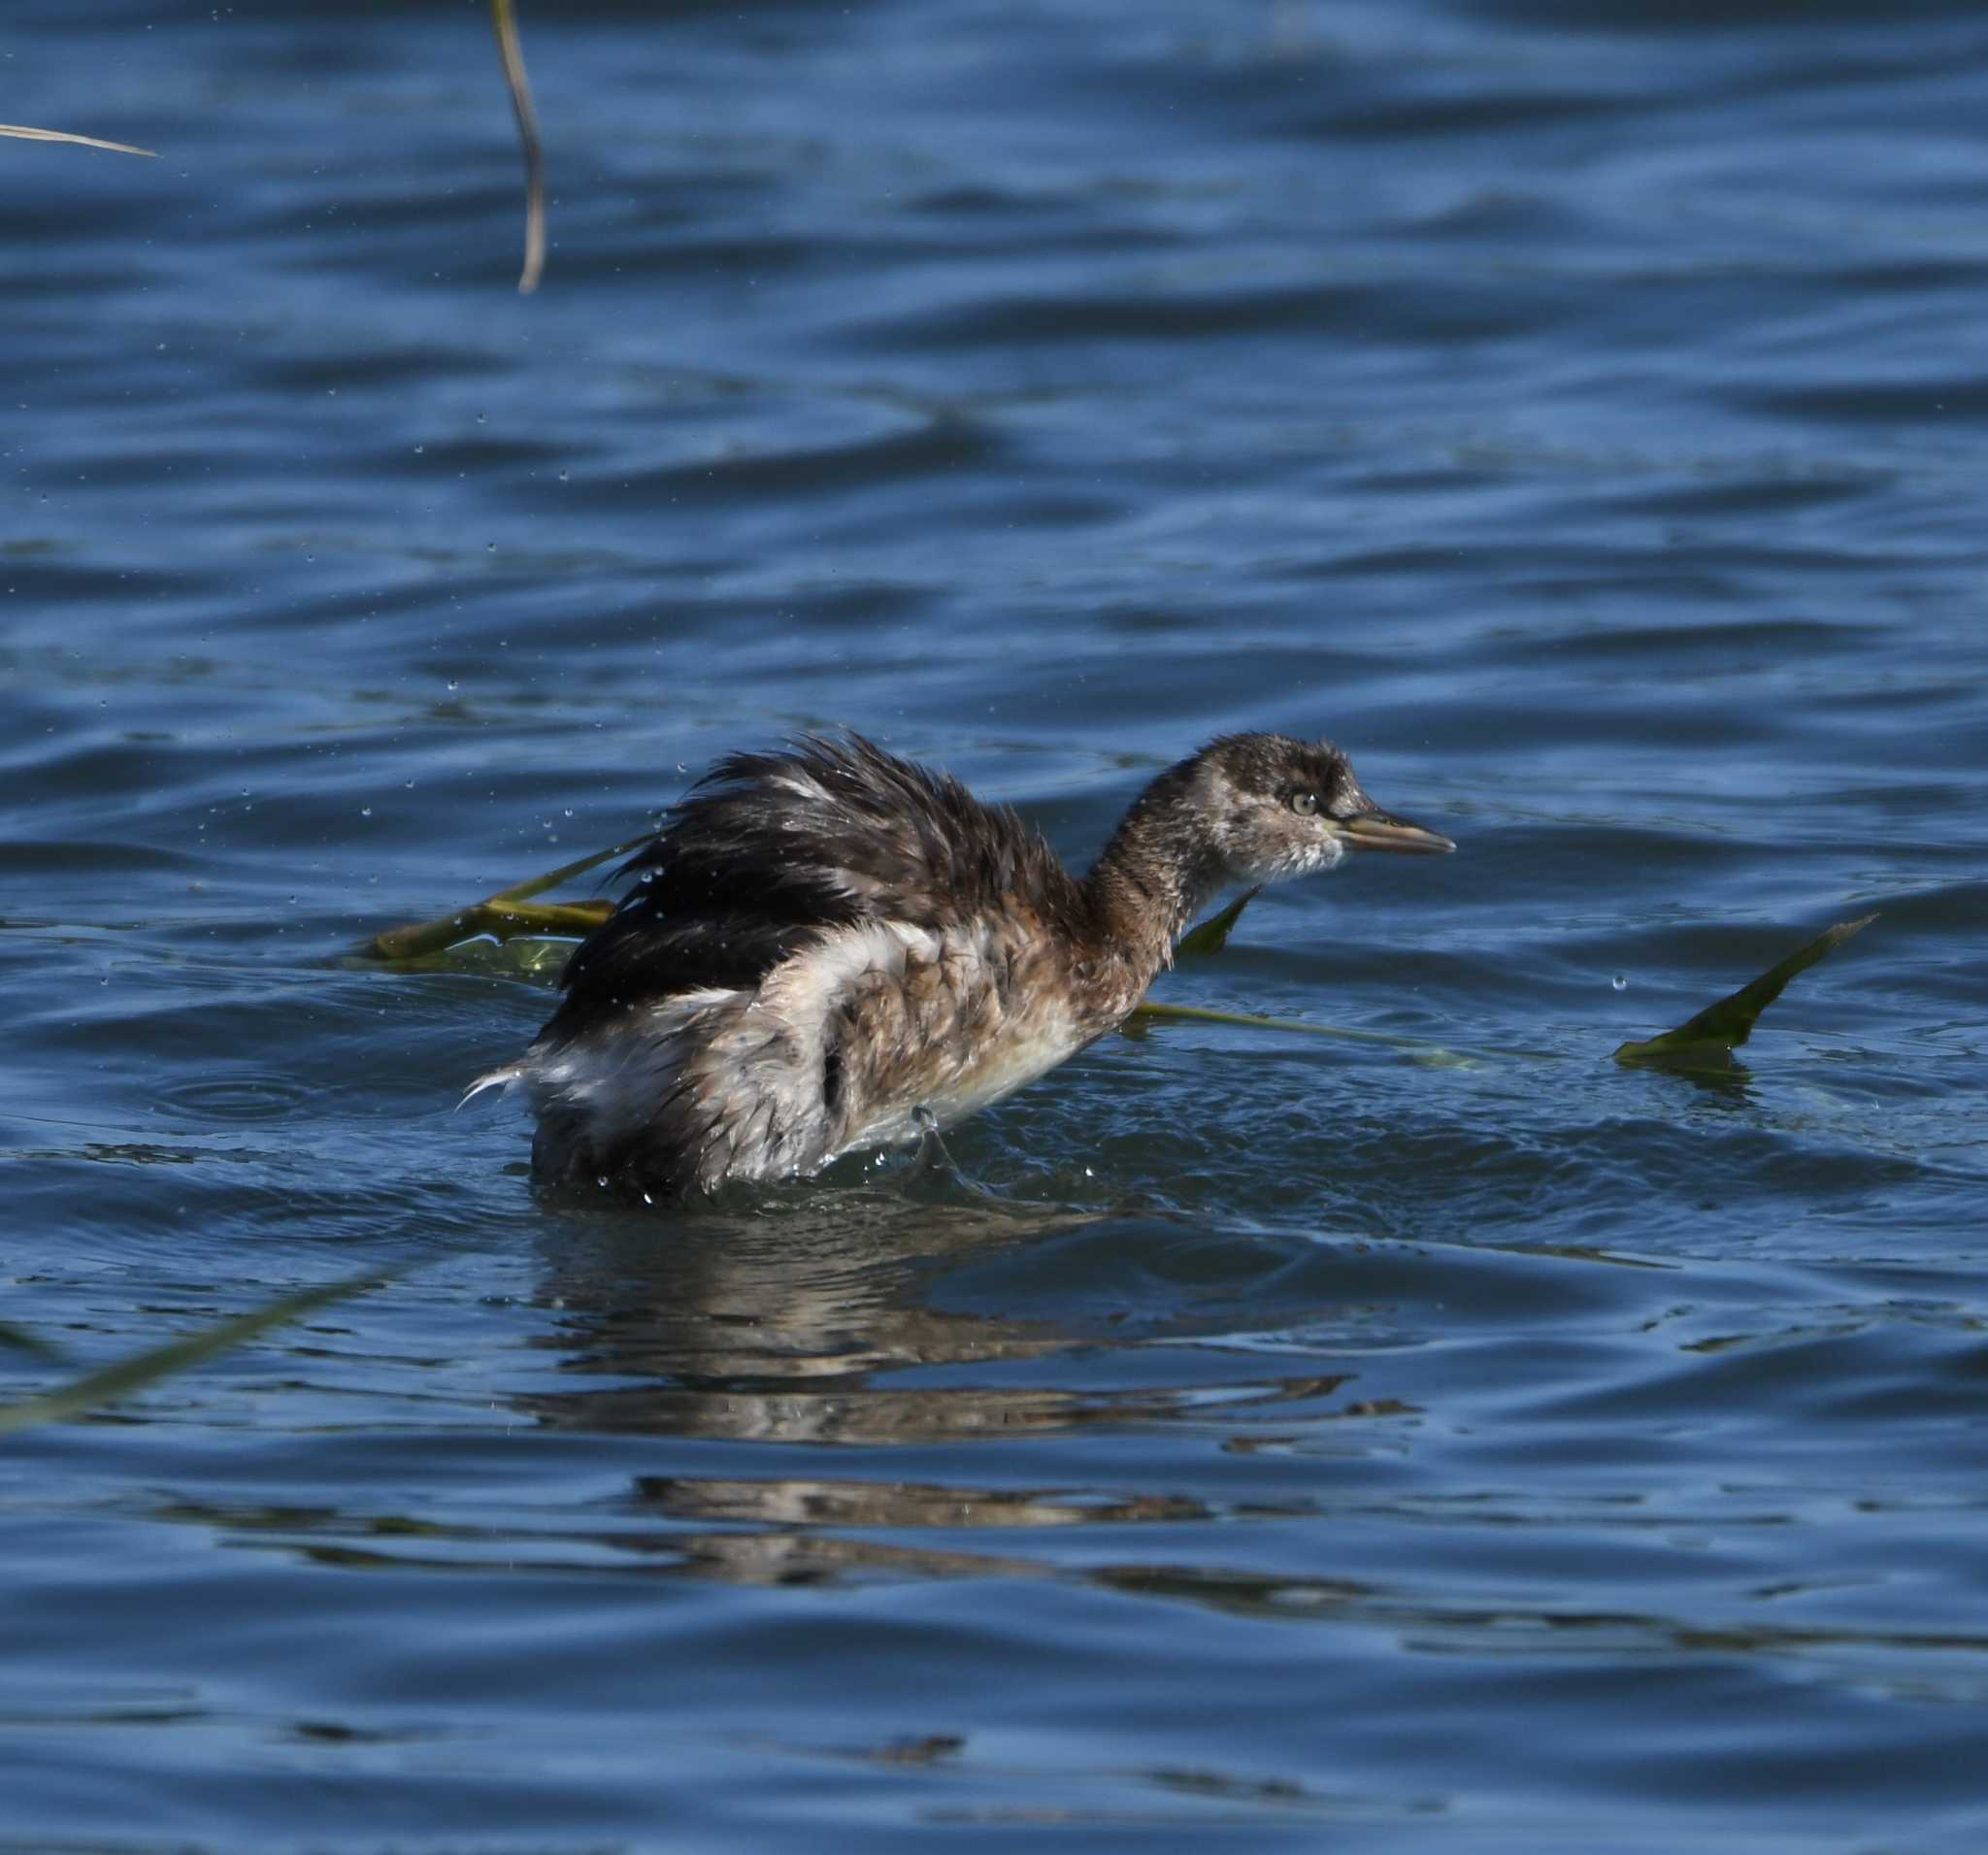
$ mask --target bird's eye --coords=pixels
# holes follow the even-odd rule
[[[1319,811],[1320,799],[1317,792],[1307,789],[1292,791],[1288,800],[1291,809],[1300,815],[1307,816],[1314,815]]]

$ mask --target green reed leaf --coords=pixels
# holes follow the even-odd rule
[[[1190,957],[1211,955],[1221,951],[1245,907],[1260,891],[1260,887],[1251,887],[1213,916],[1191,928],[1182,936],[1176,949],[1176,955]]]
[[[301,1318],[333,1304],[381,1285],[394,1272],[370,1272],[290,1294],[264,1307],[157,1346],[32,1399],[0,1408],[0,1437],[41,1424],[69,1420],[112,1405],[140,1390],[189,1370],[269,1329]]]
[[[1616,1060],[1628,1064],[1669,1064],[1687,1067],[1724,1064],[1733,1049],[1746,1042],[1760,1013],[1777,999],[1789,980],[1827,955],[1877,918],[1875,913],[1833,926],[1741,988],[1715,1003],[1675,1029],[1648,1040],[1624,1043],[1613,1053]]]

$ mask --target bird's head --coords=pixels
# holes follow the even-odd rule
[[[1456,847],[1447,838],[1380,810],[1364,791],[1345,754],[1325,741],[1308,742],[1278,735],[1252,733],[1217,738],[1177,771],[1183,776],[1179,798],[1193,809],[1229,883],[1262,883],[1337,868],[1351,851],[1442,854]]]

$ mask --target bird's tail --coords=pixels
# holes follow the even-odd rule
[[[480,1094],[494,1087],[508,1088],[510,1084],[521,1078],[525,1073],[525,1065],[520,1061],[485,1073],[474,1080],[456,1106],[456,1111]]]

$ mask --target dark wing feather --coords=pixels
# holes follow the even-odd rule
[[[613,916],[576,950],[561,980],[568,994],[546,1035],[555,1038],[618,1008],[704,986],[750,989],[779,962],[827,929],[886,918],[932,930],[1015,905],[1054,920],[1081,906],[1076,886],[1042,839],[1007,808],[983,805],[953,778],[898,758],[857,735],[841,739],[804,738],[780,751],[735,754],[718,763],[671,812],[660,833],[618,873],[637,880]]]

